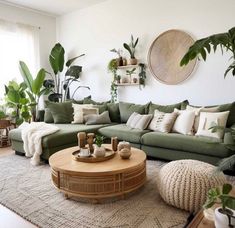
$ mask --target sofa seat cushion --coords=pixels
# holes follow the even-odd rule
[[[191,136],[183,135],[175,133],[168,133],[168,134],[157,132],[151,132],[142,136],[141,143],[148,146],[159,147],[168,149],[177,150],[195,153],[208,155],[223,158],[231,155],[232,152],[227,149],[226,147],[220,140],[207,137]]]
[[[145,130],[135,129],[129,127],[125,124],[117,124],[119,125],[110,126],[102,128],[99,129],[98,132],[103,135],[109,138],[114,137],[118,137],[119,140],[124,140],[133,143],[140,143],[141,139],[141,136],[146,133],[150,131],[149,130]]]
[[[75,124],[55,124],[56,126],[60,128],[61,129],[57,132],[53,134],[43,137],[42,142],[42,147],[45,148],[49,148],[58,147],[60,146],[77,142],[77,133],[79,132],[96,133],[98,129],[105,126],[109,126],[110,124],[93,125]],[[18,141],[22,141],[21,133],[21,129],[15,129],[10,131],[10,138],[13,140]]]

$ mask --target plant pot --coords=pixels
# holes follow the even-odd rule
[[[228,220],[230,220],[228,215],[233,215],[233,210],[227,209],[226,210],[227,214],[226,214],[222,212],[222,208],[220,207],[215,209],[215,227],[218,228],[227,228],[231,227],[229,225],[230,221]],[[233,223],[232,225],[234,225]]]
[[[133,78],[133,83],[137,83],[138,81],[138,79],[137,78]]]
[[[104,157],[105,155],[105,148],[103,146],[99,147],[96,145],[94,151],[95,158],[96,157]]]
[[[133,58],[129,59],[128,58],[127,64],[130,65],[137,65],[137,59]]]
[[[120,152],[119,150],[119,154],[122,159],[129,159],[131,155],[131,150],[127,148],[123,148]]]

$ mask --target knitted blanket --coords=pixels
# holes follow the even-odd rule
[[[59,130],[59,128],[53,125],[47,124],[43,122],[35,122],[29,123],[31,124],[25,122],[18,127],[22,130],[22,137],[25,154],[26,157],[31,157],[31,164],[34,165],[39,165],[40,161],[40,156],[42,153],[42,147],[41,143],[44,136],[54,133]]]

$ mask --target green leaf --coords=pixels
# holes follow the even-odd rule
[[[44,69],[42,67],[38,73],[36,78],[33,82],[32,87],[32,92],[36,95],[38,95],[40,91],[42,86],[43,86],[43,84],[46,74]]]
[[[229,193],[232,189],[232,185],[230,184],[224,184],[222,189],[222,193],[225,194],[229,194]]]
[[[81,71],[82,73],[82,68],[81,66],[73,65],[75,66],[71,66],[70,69],[69,67],[65,75],[66,76],[74,77],[74,78],[78,79],[80,76]]]
[[[124,47],[130,54],[132,57],[132,53],[131,49],[128,44],[124,43],[123,45]]]
[[[55,74],[55,76],[58,72],[62,72],[63,71],[64,63],[64,53],[65,53],[64,49],[60,43],[58,43],[52,48],[49,58],[50,64]]]
[[[208,201],[210,202],[207,202],[202,206],[206,209],[210,208],[216,203],[213,201]]]
[[[25,105],[29,103],[29,100],[26,98],[20,98],[19,101],[20,104]]]
[[[30,91],[26,91],[26,92],[28,95],[31,103],[34,103],[35,101],[35,99],[33,95]]]
[[[73,62],[77,59],[83,56],[85,56],[85,54],[82,54],[80,55],[68,60],[66,63],[66,66],[69,67],[70,67]]]
[[[26,64],[22,61],[19,62],[20,66],[20,71],[24,81],[31,92],[32,90],[33,78]]]
[[[7,97],[9,100],[10,101],[16,104],[19,103],[20,99],[20,96],[18,92],[14,90],[10,90],[9,92],[8,90]]]
[[[134,47],[136,47],[138,43],[139,39],[138,37],[135,42]]]

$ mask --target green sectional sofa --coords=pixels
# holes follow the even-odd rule
[[[174,111],[174,108],[181,109],[185,109],[188,102],[184,101],[173,105],[164,106],[151,103],[151,102],[145,105],[138,105],[130,103],[121,102],[116,104],[112,104],[107,102],[101,103],[97,103],[89,98],[85,98],[81,103],[86,104],[90,103],[97,106],[101,113],[105,110],[109,111],[110,118],[112,122],[111,124],[94,125],[74,124],[68,123],[63,119],[64,124],[58,123],[49,123],[52,124],[56,124],[60,129],[59,131],[51,135],[45,136],[42,140],[42,146],[43,152],[41,158],[47,160],[54,153],[65,148],[77,145],[77,132],[97,133],[101,134],[109,138],[117,136],[119,140],[129,141],[132,145],[145,151],[147,155],[156,158],[168,160],[187,159],[195,159],[204,161],[215,164],[223,158],[227,157],[233,154],[234,152],[228,149],[225,142],[229,139],[231,144],[231,133],[226,133],[223,140],[218,140],[213,138],[183,135],[175,133],[167,133],[155,132],[148,130],[142,130],[130,128],[125,124],[129,117],[133,112],[137,112],[143,114],[153,113],[155,109],[165,112],[170,112]],[[21,139],[21,129],[13,129],[9,134],[12,141],[12,148],[18,153],[24,153],[22,137]],[[230,112],[227,125],[228,128],[235,128],[235,103],[223,105],[219,106],[221,111],[229,110]],[[59,111],[60,115],[65,118],[65,112],[70,110],[66,118],[70,121],[72,113],[70,109],[66,108]],[[51,116],[48,120],[48,112],[45,116],[46,120],[41,114],[41,121],[44,120],[51,122]]]

